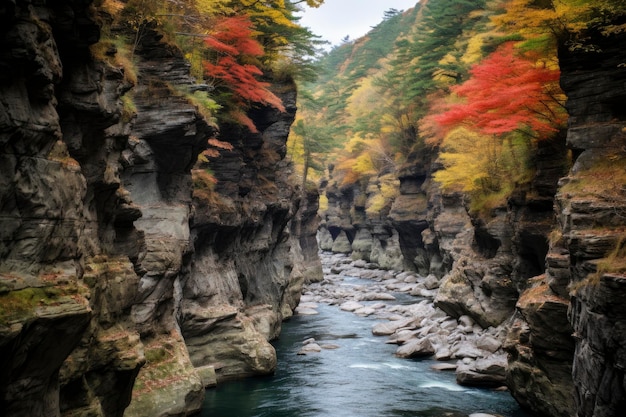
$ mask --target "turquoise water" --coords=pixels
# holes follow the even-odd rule
[[[274,376],[228,382],[208,391],[201,417],[319,417],[324,416],[353,417],[439,416],[458,417],[480,412],[509,417],[528,417],[507,392],[462,387],[456,384],[454,373],[430,370],[433,360],[409,360],[396,358],[393,354],[397,346],[384,343],[386,339],[373,336],[370,329],[376,320],[344,312],[333,306],[319,305],[319,315],[294,317],[284,324],[280,339],[274,342],[278,356],[278,367]],[[325,349],[321,352],[302,356],[296,354],[302,346],[302,340],[314,337],[320,345],[327,344],[339,345],[337,349]]]

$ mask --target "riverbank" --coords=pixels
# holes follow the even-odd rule
[[[431,366],[438,370],[455,372],[457,383],[461,385],[497,388],[504,390],[507,361],[507,355],[503,348],[506,341],[506,330],[503,326],[484,329],[467,316],[454,319],[435,306],[433,300],[437,293],[439,281],[433,276],[423,277],[411,272],[397,272],[380,269],[376,265],[360,260],[354,261],[346,255],[323,252],[321,256],[324,273],[323,281],[306,286],[296,313],[300,315],[315,315],[319,304],[336,305],[342,310],[364,317],[374,318],[377,322],[372,328],[372,334],[385,339],[380,342],[397,345],[395,356],[406,359],[431,357],[438,361]],[[325,347],[309,339],[303,345],[300,354],[311,354],[319,351]]]

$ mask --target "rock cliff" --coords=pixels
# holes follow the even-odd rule
[[[560,53],[560,61],[563,72],[561,83],[568,96],[567,108],[570,115],[567,143],[576,155],[575,164],[567,177],[562,180],[556,200],[559,238],[551,248],[548,259],[559,260],[549,270],[549,284],[558,295],[563,293],[563,285],[568,278],[571,301],[568,313],[575,343],[572,368],[577,416],[613,416],[621,414],[626,403],[626,386],[624,375],[626,340],[622,331],[626,321],[624,312],[625,282],[623,260],[623,232],[626,221],[624,214],[626,199],[623,188],[626,157],[624,146],[626,119],[623,104],[626,99],[624,61],[626,57],[622,47],[626,39],[623,33],[608,35],[590,31],[586,42],[594,47],[592,53],[563,47]]]
[[[35,2],[19,0],[0,6],[0,145],[0,223],[0,406],[7,416],[134,416],[185,415],[200,409],[204,388],[226,378],[272,372],[276,358],[269,340],[277,336],[281,323],[298,303],[301,283],[322,271],[311,244],[317,225],[315,193],[309,192],[301,208],[300,191],[291,184],[291,165],[284,159],[286,137],[295,112],[295,87],[288,81],[276,87],[288,110],[283,113],[260,107],[250,114],[260,131],[253,135],[233,126],[222,126],[220,133],[187,99],[184,92],[199,88],[189,74],[189,67],[177,49],[164,43],[156,31],[148,30],[135,51],[138,79],[115,60],[116,47],[98,40],[102,18],[88,1]],[[210,162],[217,184],[213,189],[192,177],[198,155],[215,135],[233,145]]]
[[[546,258],[546,273],[536,278],[517,303],[518,312],[509,335],[509,385],[518,401],[539,413],[550,416],[618,416],[626,398],[622,357],[626,342],[620,331],[624,321],[623,262],[622,241],[624,222],[622,214],[625,200],[623,193],[624,152],[623,145],[624,115],[621,104],[625,98],[624,84],[625,74],[620,68],[625,57],[620,47],[626,39],[621,34],[609,36],[591,32],[586,34],[585,47],[572,50],[566,42],[560,47],[559,59],[562,73],[561,84],[568,97],[566,106],[570,116],[567,134],[567,145],[574,155],[574,164],[567,176],[560,180],[555,200],[556,223]]]

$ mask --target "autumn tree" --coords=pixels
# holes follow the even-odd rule
[[[513,43],[509,42],[502,46],[494,53],[470,70],[471,78],[461,85],[452,88],[452,92],[464,101],[451,105],[447,111],[434,117],[441,126],[452,128],[462,125],[486,135],[505,135],[512,132],[519,131],[540,137],[545,137],[562,127],[566,119],[563,103],[564,97],[558,86],[560,74],[557,66],[550,67],[540,60],[530,60],[517,53]]]
[[[443,188],[449,191],[461,191],[472,195],[479,194],[486,195],[503,191],[508,194],[516,181],[524,180],[526,159],[529,155],[526,142],[521,140],[503,141],[496,136],[484,134],[461,126],[450,131],[441,144],[441,151],[439,158],[445,168],[434,173],[434,179],[441,184]]]
[[[226,90],[226,94],[230,95],[238,107],[230,109],[231,114],[235,119],[248,127],[251,131],[256,132],[256,128],[251,120],[245,113],[245,109],[249,108],[252,103],[259,103],[271,106],[281,111],[285,110],[281,100],[269,90],[270,84],[259,80],[263,73],[259,66],[254,64],[256,59],[263,55],[263,49],[259,42],[254,39],[252,24],[246,15],[220,18],[216,23],[211,34],[205,38],[206,45],[214,52],[214,58],[205,62],[205,75],[212,80],[216,88]]]
[[[600,28],[601,33],[605,35],[622,32],[626,29],[624,18],[626,14],[626,0],[570,0],[548,1],[526,0],[510,0],[503,5],[503,12],[498,16],[494,17],[494,21],[510,32],[520,32],[528,38],[554,39],[560,36],[570,48],[587,48],[593,51],[593,45],[586,45],[584,32],[589,29]]]
[[[309,173],[312,169],[322,174],[325,168],[324,163],[325,157],[335,146],[326,129],[321,126],[309,125],[304,119],[298,119],[292,127],[292,150],[291,154],[297,161],[301,161],[302,165],[302,190],[306,190],[306,184],[309,178]]]
[[[473,12],[483,9],[486,1],[458,0],[440,0],[436,1],[419,2],[416,8],[421,18],[411,34],[395,42],[397,49],[394,57],[390,63],[390,69],[376,81],[378,86],[392,99],[390,105],[395,109],[390,113],[398,115],[397,121],[404,126],[404,130],[395,136],[401,152],[408,153],[414,145],[419,142],[417,135],[417,123],[426,113],[428,107],[426,97],[441,87],[441,81],[444,77],[454,83],[460,79],[465,66],[459,61],[460,50],[456,47],[459,38],[483,17]]]
[[[435,173],[434,177],[445,189],[463,191],[471,196],[474,209],[490,199],[501,202],[512,192],[515,184],[529,181],[532,170],[532,156],[538,141],[553,137],[564,126],[567,116],[563,106],[564,96],[559,87],[559,71],[557,66],[548,64],[554,61],[533,51],[520,51],[515,42],[507,42],[499,47],[496,51],[470,69],[470,78],[462,84],[451,88],[452,95],[447,99],[442,96],[433,98],[430,115],[422,121],[422,132],[430,135],[432,144],[439,145],[441,150],[440,159],[445,168]]]

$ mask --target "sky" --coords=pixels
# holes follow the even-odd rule
[[[356,39],[366,34],[374,26],[381,22],[385,11],[394,8],[400,10],[406,10],[414,6],[419,0],[326,0],[319,8],[311,8],[304,6],[305,10],[299,23],[303,26],[308,27],[316,34],[329,41],[334,45],[339,44],[347,35],[352,39]]]

